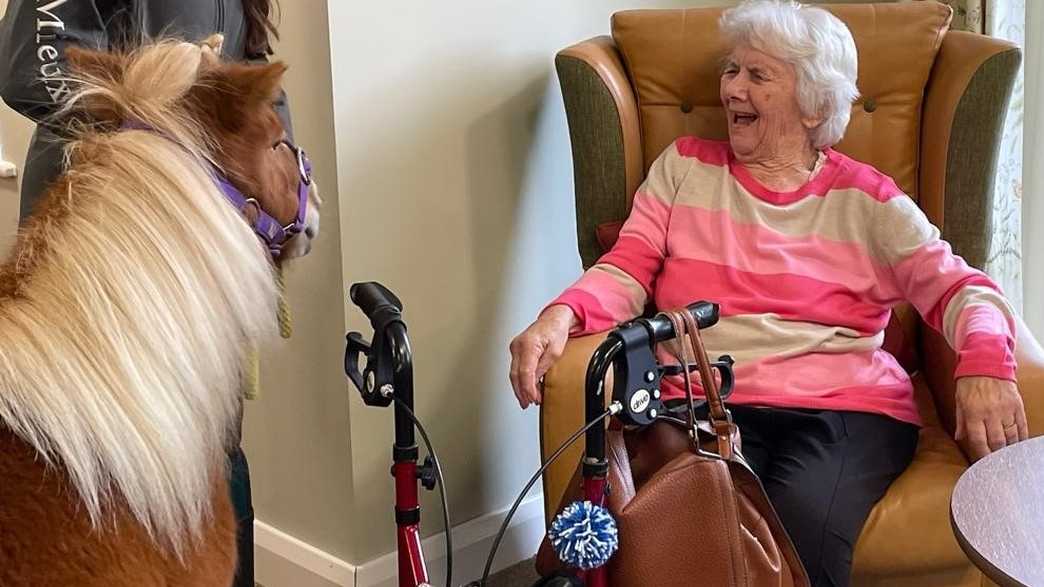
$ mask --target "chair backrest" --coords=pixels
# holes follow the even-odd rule
[[[898,185],[912,197],[917,198],[922,102],[931,70],[952,16],[950,7],[930,0],[925,2],[840,5],[823,6],[841,19],[853,33],[859,57],[858,86],[861,97],[853,106],[851,120],[839,150],[854,158],[871,164],[895,179]],[[639,10],[616,13],[612,19],[612,36],[621,54],[638,102],[644,170],[677,136],[696,135],[705,138],[727,139],[725,118],[719,98],[720,65],[727,49],[717,26],[722,7],[669,10]]]

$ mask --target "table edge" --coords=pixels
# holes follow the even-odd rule
[[[951,496],[949,515],[952,530],[959,546],[968,558],[987,578],[996,583],[1001,587],[1031,587],[1011,576],[980,554],[963,535],[954,516],[952,494]]]

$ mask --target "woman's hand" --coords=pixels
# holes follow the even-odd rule
[[[549,307],[525,330],[513,339],[509,347],[512,358],[510,370],[510,377],[512,386],[521,408],[525,409],[531,404],[539,405],[542,399],[542,394],[536,383],[562,355],[571,328],[576,320],[573,310],[566,305],[554,305]]]
[[[981,376],[960,377],[956,384],[956,440],[967,439],[972,461],[977,460],[1006,446],[1028,438],[1028,427],[1022,399],[1015,384],[1006,380]]]

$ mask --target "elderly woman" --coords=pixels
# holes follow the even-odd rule
[[[703,298],[721,303],[721,322],[704,334],[710,354],[730,353],[738,360],[731,412],[742,433],[744,454],[762,480],[815,585],[848,585],[854,544],[873,505],[910,462],[917,442],[919,420],[909,376],[881,346],[891,307],[907,299],[957,352],[957,437],[967,437],[976,458],[1027,437],[1026,419],[1016,385],[1012,309],[990,279],[957,257],[913,201],[886,175],[831,148],[842,139],[856,92],[857,58],[854,40],[845,25],[827,11],[790,2],[748,2],[724,13],[719,24],[731,49],[720,77],[720,97],[729,121],[727,143],[686,136],[675,141],[653,163],[614,248],[542,311],[538,319],[512,342],[511,382],[522,407],[542,401],[537,381],[560,355],[568,337],[605,330],[640,313],[649,300],[659,308],[676,308]],[[664,397],[683,396],[677,382],[665,381]]]

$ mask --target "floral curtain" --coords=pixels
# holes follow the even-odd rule
[[[1027,42],[1024,53],[1026,77],[1025,84],[1025,98],[1023,168],[1025,191],[1029,196],[1022,201],[1023,221],[1023,315],[1031,330],[1040,337],[1044,332],[1044,229],[1044,198],[1039,197],[1044,191],[1044,102],[1041,98],[1044,93],[1044,3],[1039,0],[1030,0],[1025,7],[1025,38]]]
[[[1010,105],[1005,121],[993,198],[993,219],[995,227],[990,246],[985,270],[1001,287],[1018,312],[1022,312],[1022,249],[1021,226],[1024,85],[1023,67],[1019,69]],[[1025,43],[1025,0],[950,0],[945,2],[954,8],[954,18],[950,28],[985,34],[1011,41],[1023,47]]]
[[[983,0],[942,0],[944,4],[950,5],[953,9],[953,19],[951,23],[951,29],[980,33],[984,32],[983,4],[987,2]]]

